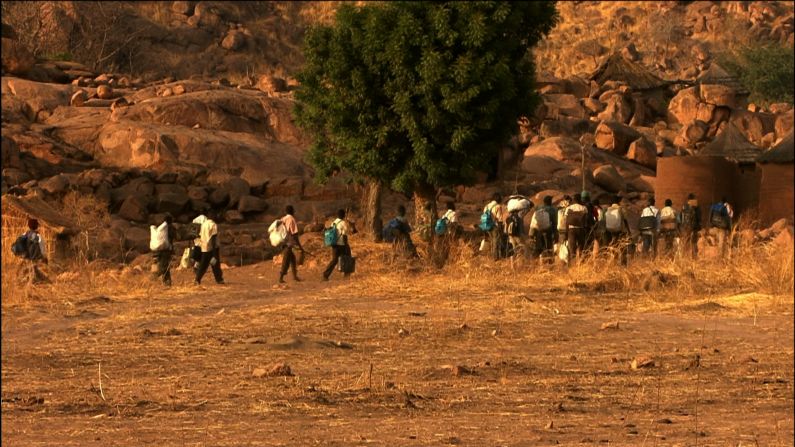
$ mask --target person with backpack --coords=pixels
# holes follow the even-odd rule
[[[293,248],[297,248],[302,252],[304,251],[299,238],[299,232],[297,222],[294,216],[294,209],[292,205],[287,205],[285,209],[285,215],[280,219],[286,230],[286,239],[282,245],[282,264],[278,283],[285,283],[284,277],[290,269],[292,272],[293,280],[297,282],[301,281],[297,274],[297,260]]]
[[[557,228],[557,236],[556,243],[562,244],[567,241],[566,228],[566,223],[564,215],[566,208],[570,205],[572,201],[572,197],[568,195],[564,195],[563,199],[558,203],[556,220]]]
[[[159,247],[155,247],[152,252],[156,267],[155,278],[162,279],[163,284],[167,286],[171,286],[171,277],[170,266],[174,251],[174,243],[176,232],[173,222],[173,218],[169,213],[165,213],[164,220],[156,230],[158,232],[165,232],[163,243]]]
[[[534,256],[539,257],[543,254],[552,250],[557,226],[557,211],[552,205],[552,197],[548,195],[543,198],[543,205],[536,209],[531,219],[530,230],[530,236],[534,238],[535,245]]]
[[[411,238],[412,229],[407,220],[406,215],[406,207],[400,204],[397,211],[397,216],[390,220],[382,231],[382,239],[386,242],[391,242],[393,245],[393,253],[396,255],[403,254],[413,258],[419,258],[416,248]]]
[[[671,256],[674,252],[674,246],[676,237],[678,234],[678,217],[676,212],[672,205],[672,199],[666,199],[664,208],[660,210],[660,236],[665,244],[664,253]]]
[[[29,272],[26,275],[28,279],[27,282],[34,283],[45,282],[47,279],[38,267],[38,262],[48,263],[46,247],[44,240],[39,231],[39,223],[37,219],[29,218],[27,222],[28,231],[19,236],[12,246],[12,253],[26,260]]]
[[[587,235],[586,233],[587,229],[588,210],[583,203],[582,195],[574,195],[574,202],[565,209],[563,217],[566,223],[566,230],[569,258],[570,262],[576,257],[581,256],[584,249]]]
[[[213,220],[214,214],[202,220],[199,232],[199,245],[201,252],[201,256],[198,267],[196,270],[194,284],[199,286],[202,279],[208,268],[212,269],[214,278],[217,284],[224,284],[223,275],[221,267],[220,252],[220,247],[217,223]]]
[[[611,206],[604,212],[605,240],[605,245],[614,250],[618,250],[620,254],[621,264],[627,265],[628,249],[629,242],[628,238],[630,231],[625,211],[621,206],[621,197],[616,195],[613,200]]]
[[[648,201],[647,206],[642,210],[639,222],[639,229],[641,237],[642,247],[642,253],[647,254],[651,253],[652,257],[656,254],[657,236],[660,225],[660,215],[659,211],[655,206],[655,199],[651,197]]]
[[[330,261],[323,273],[322,278],[323,281],[328,281],[334,269],[343,256],[351,256],[351,251],[348,239],[348,235],[352,232],[351,227],[346,218],[346,214],[344,209],[337,210],[337,218],[332,222],[331,227],[326,230],[326,234],[324,235],[325,243],[330,247],[332,256]],[[348,277],[351,272],[344,272],[344,277]]]
[[[733,212],[732,208],[725,197],[722,197],[721,201],[712,205],[710,209],[710,219],[709,219],[711,227],[717,229],[718,242],[721,257],[724,257],[726,253],[727,241],[732,228]]]
[[[436,235],[442,237],[442,236],[455,237],[457,236],[460,230],[457,219],[457,215],[454,202],[451,201],[446,203],[446,211],[440,218],[436,220],[434,231]]]
[[[693,193],[689,193],[686,202],[683,206],[679,216],[680,218],[680,238],[683,243],[683,252],[689,252],[694,260],[698,255],[698,243],[699,233],[702,228],[701,221],[701,214],[697,199]]]
[[[505,207],[501,204],[502,198],[501,193],[494,193],[490,202],[484,207],[479,227],[484,233],[484,239],[487,243],[490,254],[494,260],[499,259],[505,254],[504,228],[505,218]]]

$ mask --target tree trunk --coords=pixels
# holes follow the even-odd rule
[[[381,214],[381,198],[382,184],[378,181],[372,180],[368,180],[365,186],[362,198],[362,208],[364,212],[363,219],[363,225],[362,230],[367,234],[369,239],[375,242],[380,242],[382,238],[381,232],[383,225]]]

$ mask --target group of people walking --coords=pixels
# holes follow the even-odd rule
[[[641,213],[636,232],[632,232],[621,197],[614,195],[609,206],[604,207],[587,192],[572,196],[566,195],[554,207],[552,196],[544,196],[542,205],[537,206],[523,196],[512,196],[504,203],[501,195],[496,192],[485,206],[478,226],[483,235],[479,251],[488,253],[495,259],[526,256],[551,258],[555,253],[567,252],[566,262],[580,258],[594,246],[618,253],[623,265],[639,239],[641,253],[649,256],[672,255],[678,243],[682,252],[694,257],[698,256],[698,237],[702,227],[700,207],[694,194],[689,194],[687,201],[680,210],[674,210],[671,199],[666,199],[662,209],[656,208],[654,198],[650,198]],[[195,285],[199,285],[207,271],[211,269],[216,283],[224,284],[221,262],[218,226],[212,214],[197,216],[192,222],[193,246],[185,251],[181,265],[193,268]],[[338,266],[346,278],[355,270],[355,259],[351,255],[349,236],[356,232],[355,225],[347,219],[345,210],[340,209],[329,227],[325,229],[324,239],[331,256],[321,278],[326,282]],[[276,220],[269,231],[278,231],[280,236],[276,245],[282,255],[278,283],[284,283],[287,273],[291,272],[293,281],[301,281],[297,267],[303,263],[305,251],[301,243],[293,206],[287,205],[284,216]],[[155,264],[155,275],[166,285],[171,285],[171,265],[177,237],[172,215],[166,214],[161,225],[150,227],[152,234],[150,246]],[[31,276],[35,281],[45,278],[35,264],[47,261],[45,244],[35,219],[29,219],[27,232],[19,237],[12,248],[14,254],[31,261]],[[395,252],[414,258],[420,257],[411,237],[412,229],[406,217],[406,208],[401,205],[382,231],[382,239],[393,244]],[[443,241],[452,241],[463,233],[454,202],[448,202],[442,215],[428,224],[427,232],[432,232]],[[724,255],[734,215],[731,205],[724,198],[709,208],[709,227],[718,229],[718,243]],[[531,212],[529,231],[524,230],[525,217]],[[661,241],[664,249],[658,249]]]
[[[598,252],[607,250],[619,255],[623,265],[627,263],[628,255],[640,245],[640,254],[648,256],[666,255],[673,256],[679,243],[682,251],[696,257],[698,253],[698,237],[702,227],[700,207],[694,194],[689,194],[687,201],[680,210],[673,209],[671,199],[666,199],[662,210],[655,207],[655,198],[650,198],[641,212],[636,231],[633,232],[620,196],[613,196],[609,206],[602,206],[598,200],[592,200],[588,192],[584,190],[581,194],[564,196],[555,207],[551,196],[545,196],[541,205],[537,206],[522,196],[512,196],[504,203],[501,195],[496,192],[483,209],[479,227],[483,234],[479,251],[486,252],[496,259],[515,256],[550,257],[556,253],[567,262],[581,257],[596,246]],[[710,207],[709,220],[711,227],[718,229],[718,241],[723,254],[734,214],[731,205],[724,199]],[[529,231],[525,232],[524,226],[525,218],[531,212]],[[447,209],[454,209],[450,203]]]

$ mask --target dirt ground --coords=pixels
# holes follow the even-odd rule
[[[2,442],[8,446],[135,446],[406,445],[540,446],[555,445],[684,446],[793,446],[793,309],[791,297],[773,297],[750,292],[697,297],[670,297],[602,292],[585,287],[557,288],[544,283],[501,277],[398,272],[377,274],[364,268],[348,281],[334,275],[329,283],[319,282],[319,269],[303,272],[304,282],[275,286],[275,271],[269,262],[226,271],[227,286],[215,286],[209,273],[202,287],[194,287],[187,272],[177,272],[172,289],[153,288],[157,293],[116,296],[76,296],[2,309]],[[291,375],[268,376],[271,368],[280,362],[288,365]],[[645,355],[654,365],[633,370],[632,360]]]

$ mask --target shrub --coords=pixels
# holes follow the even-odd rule
[[[724,55],[721,62],[725,67],[736,75],[745,88],[749,90],[752,101],[767,103],[780,102],[793,102],[793,82],[795,82],[795,58],[792,49],[774,44],[769,45],[746,46],[731,54]]]

